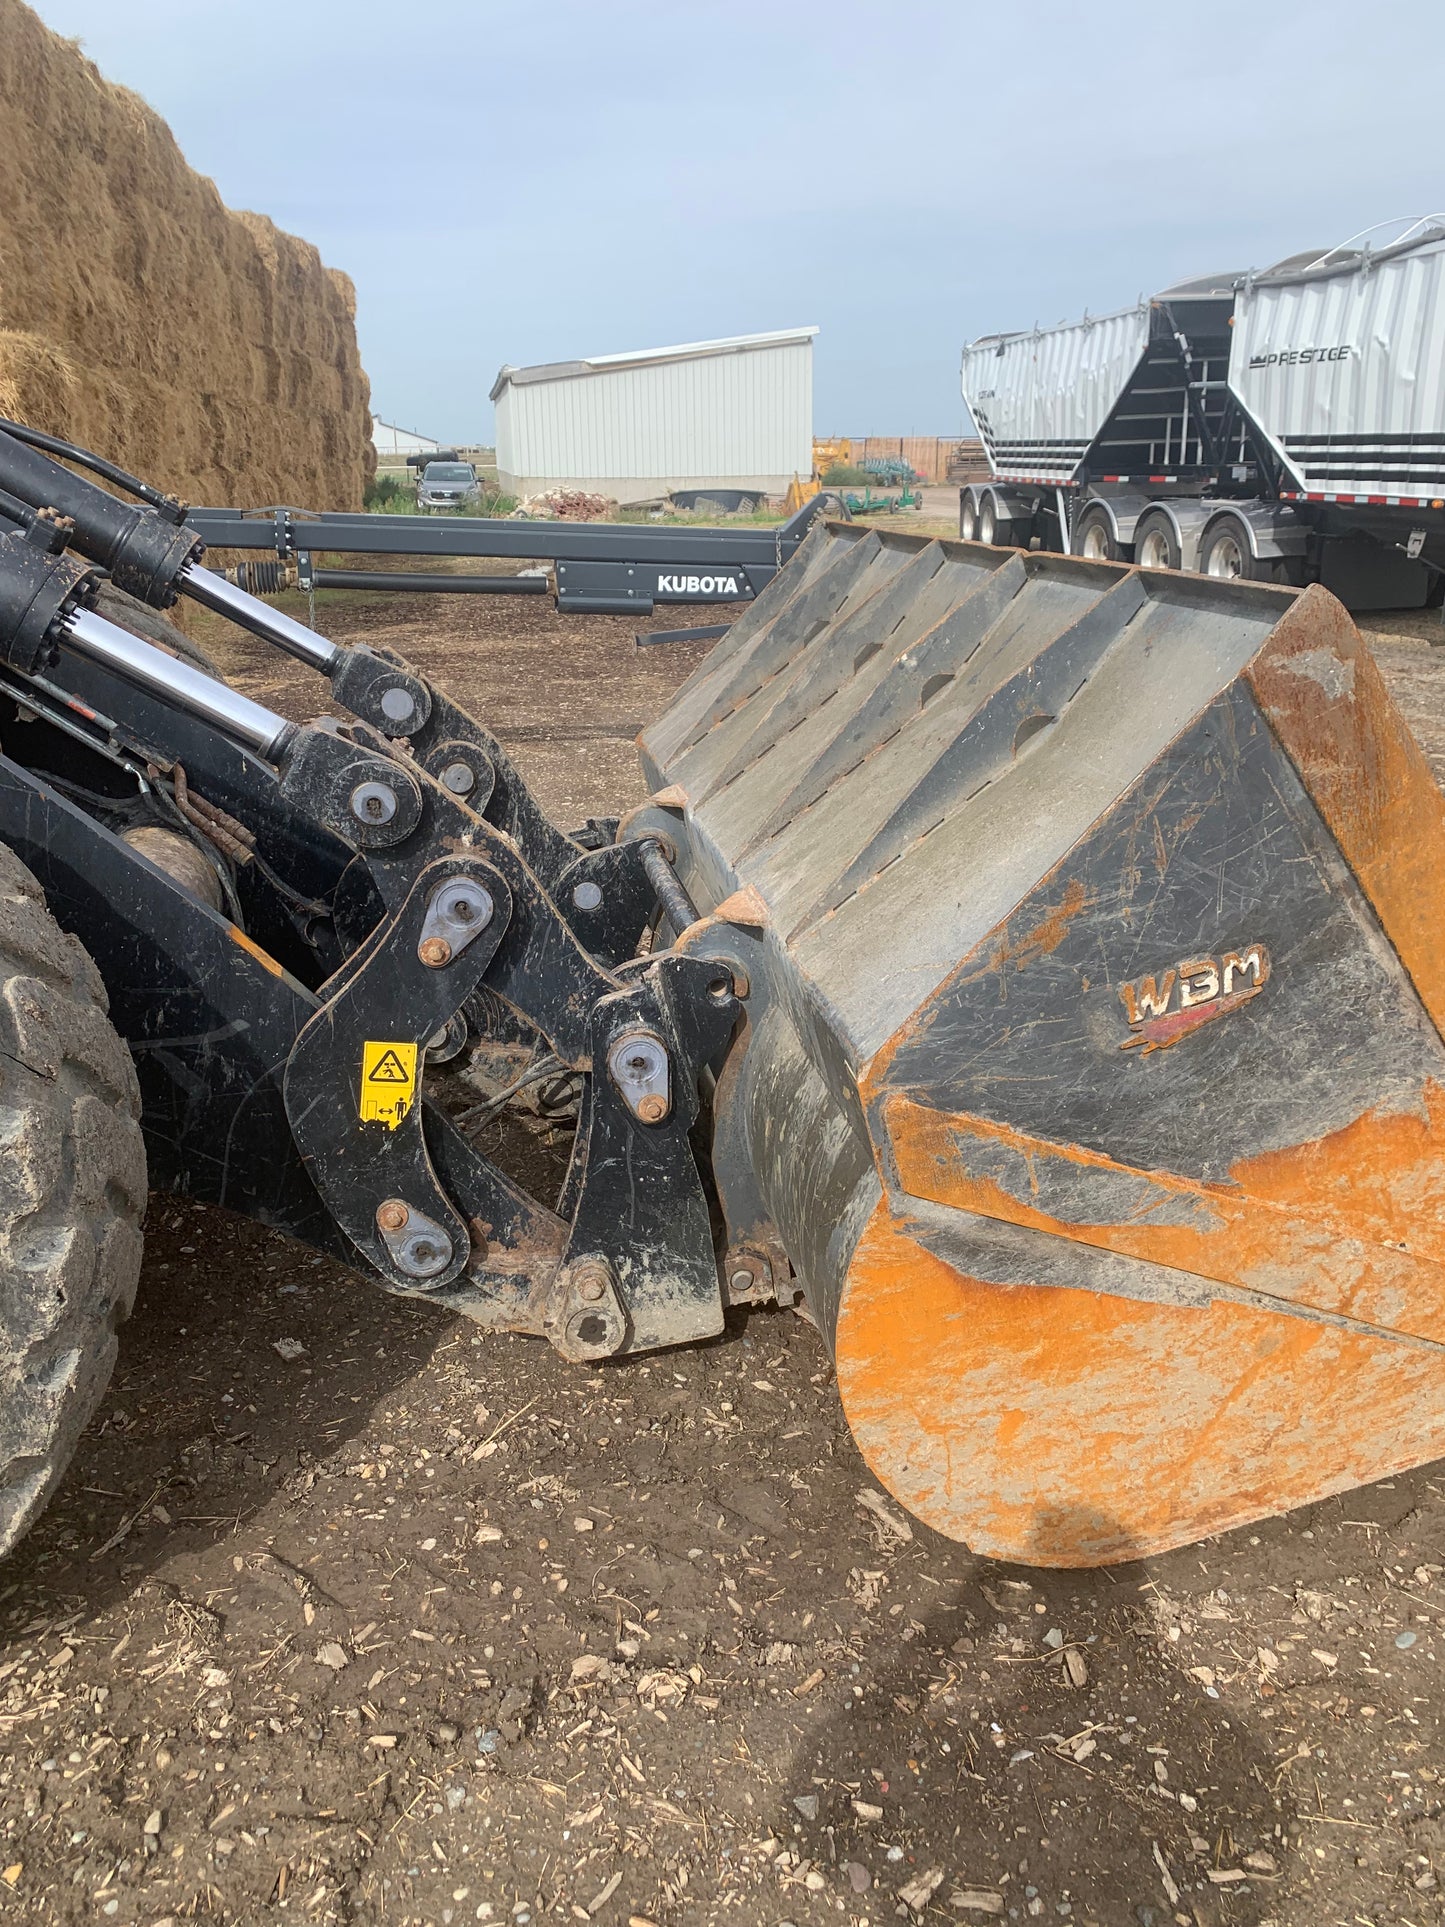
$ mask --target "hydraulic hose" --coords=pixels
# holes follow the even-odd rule
[[[164,516],[178,523],[182,520],[183,510],[177,501],[92,451],[25,425],[0,416],[0,429],[29,446],[86,468],[153,507]]]
[[[70,544],[94,564],[109,571],[117,586],[152,606],[163,608],[174,602],[182,569],[203,551],[203,541],[194,531],[163,520],[154,508],[122,501],[105,489],[68,470],[57,461],[0,429],[0,488],[35,509],[52,509],[74,524]]]
[[[29,445],[32,438],[78,459],[89,459],[99,468],[99,459],[26,429],[24,441],[0,425],[0,490],[36,510],[52,508],[74,523],[70,544],[95,565],[108,570],[118,586],[153,607],[168,608],[182,592],[324,673],[330,675],[344,652],[335,644],[237,588],[200,564],[205,542],[195,531],[166,520],[156,507],[123,502],[107,490],[71,472],[39,448]],[[145,485],[115,469],[112,476],[122,486],[144,489]]]

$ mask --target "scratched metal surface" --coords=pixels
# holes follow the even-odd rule
[[[756,886],[769,907],[774,938],[853,1068],[859,1069],[1253,657],[1290,599],[1265,589],[1223,599],[1189,578],[893,534],[819,529],[792,566],[778,578],[643,742],[653,780],[687,792],[685,857],[706,901],[741,883]]]
[[[923,1519],[995,1555],[1063,1566],[1134,1557],[1357,1484],[1445,1447],[1445,805],[1345,612],[1332,599],[873,532],[819,531],[644,740],[650,777],[679,814],[679,859],[705,908],[750,885],[769,912],[755,994],[766,1013],[734,1083],[759,1190],[834,1351],[849,1422],[874,1472]]]

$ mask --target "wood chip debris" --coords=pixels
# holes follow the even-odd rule
[[[959,1910],[995,1916],[1003,1915],[1004,1910],[1004,1896],[1000,1893],[986,1890],[968,1889],[956,1889],[949,1895],[949,1904]]]
[[[587,1906],[587,1912],[589,1916],[595,1917],[615,1892],[622,1880],[622,1870],[618,1869],[610,1878]]]
[[[882,1495],[870,1488],[864,1488],[856,1494],[857,1503],[873,1516],[885,1540],[891,1539],[901,1544],[910,1542],[914,1536],[909,1522],[887,1502]]]
[[[921,1913],[944,1880],[944,1871],[939,1867],[921,1873],[899,1890],[899,1900],[912,1910]]]
[[[1173,1877],[1166,1859],[1157,1840],[1151,1843],[1153,1856],[1160,1873],[1166,1896],[1171,1906],[1178,1906],[1180,1899],[1180,1891]]]

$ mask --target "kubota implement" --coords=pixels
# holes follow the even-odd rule
[[[304,590],[346,587],[433,593],[544,594],[555,583],[556,606],[561,612],[649,615],[657,603],[751,601],[797,550],[813,521],[830,504],[809,497],[779,526],[708,527],[452,516],[441,517],[309,511],[281,507],[256,511],[194,507],[185,512],[186,526],[213,548],[271,551],[274,562],[239,564],[240,585],[264,594],[286,581]],[[552,574],[483,576],[407,571],[379,573],[318,566],[318,553],[424,558],[489,557],[549,562]]]
[[[848,1420],[872,1469],[918,1516],[987,1553],[1056,1566],[1123,1560],[1325,1495],[1444,1450],[1445,926],[1440,881],[1445,805],[1343,610],[1320,588],[1297,592],[820,523],[643,739],[651,802],[568,835],[549,824],[493,736],[395,654],[332,644],[213,576],[176,504],[109,468],[138,506],[60,466],[21,429],[0,440],[0,668],[0,1170],[0,1539],[9,1544],[42,1504],[101,1389],[139,1260],[140,1114],[152,1183],[237,1208],[341,1256],[388,1291],[435,1299],[489,1326],[546,1335],[568,1359],[595,1361],[717,1334],[728,1305],[804,1296],[835,1357]],[[581,1089],[571,1161],[559,1198],[533,1198],[427,1095],[431,1072],[469,1047],[516,1050],[523,1067],[497,1101],[555,1074]],[[183,658],[193,647],[151,613],[181,593],[203,601],[322,673],[349,723],[290,724]]]

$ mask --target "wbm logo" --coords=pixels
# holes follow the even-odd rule
[[[1131,1034],[1120,1043],[1120,1049],[1140,1049],[1143,1056],[1172,1045],[1195,1030],[1239,1008],[1259,994],[1270,977],[1270,958],[1264,945],[1254,944],[1220,956],[1186,960],[1165,971],[1161,977],[1149,976],[1119,985],[1119,994]]]

